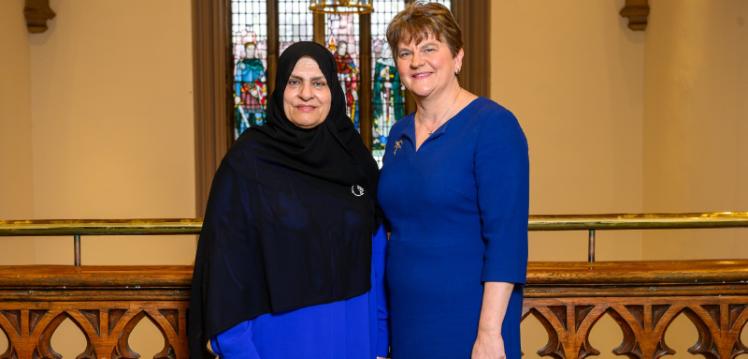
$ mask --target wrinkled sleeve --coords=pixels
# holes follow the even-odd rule
[[[253,321],[249,320],[241,323],[228,330],[223,332],[216,336],[211,341],[211,345],[214,352],[222,358],[243,359],[261,359],[254,345],[252,334]]]
[[[489,114],[482,119],[475,152],[475,171],[482,236],[485,246],[482,280],[486,281],[524,284],[526,280],[527,256],[527,237],[529,190],[529,163],[527,142],[518,122],[511,112],[500,109]]]

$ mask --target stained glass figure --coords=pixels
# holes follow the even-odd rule
[[[241,116],[235,116],[237,136],[251,126],[259,126],[264,123],[267,94],[265,67],[262,61],[257,57],[256,50],[256,42],[249,41],[244,44],[244,56],[237,61],[235,66],[234,91],[237,114],[241,114]]]
[[[353,122],[356,129],[360,131],[360,117],[359,98],[360,76],[358,49],[359,37],[358,31],[359,27],[359,19],[358,15],[348,14],[326,14],[326,34],[328,41],[328,47],[333,53],[337,63],[338,77],[345,93],[347,108],[347,113]]]
[[[359,124],[358,90],[359,82],[359,70],[348,50],[348,43],[345,41],[340,41],[336,45],[332,37],[328,45],[329,49],[334,53],[334,57],[337,64],[337,71],[339,80],[343,88],[347,107],[347,114],[352,120],[356,129],[360,129]]]
[[[262,125],[265,120],[265,114],[267,95],[267,5],[265,1],[257,0],[232,0],[231,28],[232,32],[233,56],[233,88],[234,119],[234,139],[238,138],[247,128]]]
[[[389,23],[394,16],[405,7],[405,2],[401,0],[374,0],[373,4],[375,11],[371,14],[372,34],[372,112],[372,152],[373,156],[380,166],[390,129],[394,123],[405,115],[404,87],[403,87],[388,44],[386,40],[386,30]]]
[[[387,138],[390,129],[395,122],[404,116],[404,95],[398,71],[392,58],[388,47],[381,44],[375,44],[374,51],[376,60],[375,61],[373,78],[372,105],[373,125],[372,134],[373,139],[372,150],[384,150],[387,142]]]

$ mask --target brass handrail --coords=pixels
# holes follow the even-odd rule
[[[529,231],[559,231],[588,230],[588,262],[595,262],[596,230],[629,230],[719,228],[748,227],[748,212],[708,212],[706,213],[672,213],[626,214],[562,215],[530,215],[528,223]],[[202,219],[78,219],[76,220],[0,220],[0,236],[74,236],[74,265],[80,266],[81,251],[80,246],[81,235],[153,235],[198,234],[202,227]]]
[[[608,230],[631,230],[664,229],[748,227],[748,212],[709,212],[703,213],[614,214],[572,215],[530,215],[528,223],[530,231]],[[202,219],[77,219],[75,220],[0,220],[0,236],[43,236],[94,235],[117,235],[198,234],[202,226]]]
[[[530,215],[529,230],[536,231],[583,230],[609,230],[664,229],[724,228],[743,227],[748,227],[748,212],[708,212],[704,213],[660,213],[638,214],[606,214],[584,215]]]
[[[0,220],[0,236],[57,236],[80,235],[146,235],[197,234],[201,231],[202,219],[76,219],[74,220]]]

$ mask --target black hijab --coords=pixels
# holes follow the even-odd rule
[[[188,325],[191,356],[195,358],[213,357],[204,348],[209,339],[239,323],[267,313],[277,313],[353,297],[365,293],[370,287],[371,237],[380,223],[376,203],[377,166],[346,114],[344,95],[337,76],[335,58],[325,47],[312,42],[300,42],[291,46],[280,55],[275,89],[269,100],[266,125],[248,129],[237,141],[223,160],[214,178],[198,246],[193,277]],[[330,112],[321,124],[311,129],[297,128],[286,116],[283,105],[286,85],[295,65],[303,57],[310,57],[317,63],[325,78],[331,94]]]
[[[354,128],[351,120],[346,114],[346,104],[344,94],[336,73],[337,68],[335,60],[329,50],[314,42],[299,42],[287,48],[279,59],[275,90],[269,103],[267,125],[255,128],[256,134],[250,129],[249,136],[264,144],[268,150],[264,154],[267,158],[302,172],[337,183],[349,185],[366,183],[375,184],[378,171],[375,162]],[[316,61],[325,77],[332,96],[330,111],[325,121],[319,126],[310,130],[302,129],[292,124],[285,115],[283,105],[283,94],[288,80],[297,61],[303,57],[310,57]],[[373,190],[376,186],[368,186]]]

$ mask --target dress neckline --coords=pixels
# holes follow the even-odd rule
[[[466,110],[485,97],[477,96],[473,99],[441,125],[421,143],[421,146],[416,147],[415,122],[415,112],[410,115],[409,116],[410,123],[408,123],[404,133],[406,137],[408,137],[413,144],[414,152],[418,152],[422,148],[424,144],[443,135],[447,130],[449,123],[458,118],[461,117]]]

